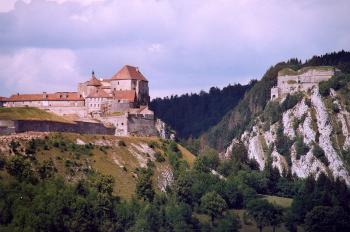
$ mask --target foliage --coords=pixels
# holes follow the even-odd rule
[[[308,146],[304,143],[303,138],[304,137],[298,136],[297,135],[295,143],[295,147],[297,159],[300,159],[301,156],[306,155],[309,150],[310,150]]]
[[[347,86],[350,81],[350,75],[345,73],[341,73],[333,76],[333,77],[326,81],[321,82],[319,85],[319,91],[321,95],[325,97],[329,95],[330,93],[330,89],[334,89],[336,91],[347,87]]]
[[[52,160],[51,159],[49,160],[45,160],[39,167],[37,171],[39,176],[41,179],[45,179],[50,178],[54,176],[55,172],[57,172],[57,170]]]
[[[331,232],[350,231],[350,215],[341,208],[339,207],[317,206],[310,211],[306,216],[305,221],[305,231],[310,232]]]
[[[209,192],[204,195],[201,199],[201,207],[203,211],[210,215],[212,223],[214,222],[214,219],[221,216],[223,212],[227,207],[227,205],[224,199],[217,193],[213,191],[214,192]]]
[[[247,207],[248,213],[254,220],[256,223],[257,228],[261,231],[265,226],[272,225],[277,225],[281,222],[282,214],[280,210],[276,210],[274,206],[270,203],[265,200],[258,199],[256,200],[252,200],[248,203]]]
[[[314,144],[313,153],[314,156],[318,159],[324,164],[327,166],[329,165],[329,162],[326,156],[325,157],[325,153],[324,151],[318,144]]]
[[[122,140],[119,140],[118,142],[118,146],[125,147],[126,147],[126,143]]]
[[[194,165],[194,170],[196,170],[202,172],[210,172],[211,170],[215,170],[219,164],[219,159],[218,154],[215,150],[208,148],[195,160]]]
[[[233,213],[229,212],[227,212],[222,218],[218,220],[216,228],[214,228],[214,231],[217,232],[238,232],[241,227],[241,225],[239,217]]]
[[[273,124],[277,122],[281,119],[281,116],[282,110],[280,105],[279,102],[275,101],[272,101],[268,103],[265,108],[264,111],[263,115],[267,122],[268,120],[269,124]]]
[[[207,92],[202,91],[198,94],[186,94],[179,96],[177,95],[169,97],[153,99],[150,104],[150,108],[154,111],[156,116],[161,119],[177,132],[177,136],[181,138],[188,138],[191,136],[196,137],[198,136],[212,126],[218,123],[225,114],[238,103],[248,89],[249,89],[254,85],[255,81],[253,81],[247,85],[239,85],[241,84],[229,85],[221,89],[213,87]]]
[[[14,155],[16,156],[10,158],[7,162],[6,165],[6,169],[8,173],[16,178],[17,180],[22,181],[28,181],[32,182],[36,180],[35,179],[34,173],[31,166],[31,163],[22,156],[18,155]]]
[[[138,173],[138,177],[136,185],[136,194],[138,198],[143,199],[147,201],[152,202],[155,194],[155,192],[153,188],[151,177],[153,173],[149,170],[151,169],[146,169],[142,168]]]
[[[281,124],[281,122],[278,128],[277,127],[276,136],[276,140],[275,144],[277,152],[284,156],[285,156],[289,166],[291,166],[291,160],[290,153],[290,149],[293,143],[289,138],[289,137],[284,134],[283,132],[283,128]]]
[[[302,99],[302,95],[300,94],[296,94],[292,95],[288,94],[286,97],[286,98],[281,105],[282,112],[286,111],[292,108]]]

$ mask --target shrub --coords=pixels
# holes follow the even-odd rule
[[[319,83],[319,93],[324,97],[329,96],[330,92],[330,85],[328,81],[323,81]]]
[[[305,104],[309,107],[311,107],[312,103],[311,104],[311,99],[310,98],[306,98],[305,100]]]
[[[273,101],[268,103],[264,111],[264,118],[268,120],[271,123],[269,124],[273,124],[279,121],[281,117],[281,108],[278,102]]]
[[[285,111],[294,107],[302,98],[302,94],[298,94],[292,95],[288,94],[286,98],[283,102],[281,106],[282,110]]]
[[[313,150],[313,152],[314,156],[327,166],[329,165],[329,162],[326,156],[325,157],[325,153],[323,149],[317,144],[315,144]]]
[[[297,159],[300,159],[300,156],[305,155],[309,151],[309,147],[304,143],[303,138],[304,137],[297,136],[295,144],[295,147]]]
[[[165,158],[159,153],[161,152],[156,152],[155,155],[156,161],[161,163],[162,162],[166,161],[165,160]]]
[[[147,143],[149,144],[148,145],[149,147],[154,149],[155,148],[159,146],[157,142],[155,141],[151,141]]]
[[[122,140],[119,140],[118,142],[118,146],[126,147],[126,143]]]
[[[334,113],[339,113],[340,110],[338,105],[334,103],[332,105],[332,109]]]

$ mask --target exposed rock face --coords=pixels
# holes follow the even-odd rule
[[[160,175],[158,176],[157,181],[159,189],[163,192],[165,192],[167,187],[172,185],[174,178],[172,170],[169,166],[167,166],[163,168],[164,169],[160,171]]]
[[[164,139],[169,139],[174,140],[175,138],[175,134],[166,123],[159,119],[156,119],[155,123],[155,127],[160,137]]]
[[[320,136],[319,140],[319,144],[325,152],[325,154],[329,162],[329,167],[335,177],[341,177],[345,180],[348,185],[350,184],[350,177],[348,173],[345,168],[343,163],[333,146],[331,141],[332,125],[330,124],[330,120],[324,104],[318,91],[318,88],[314,88],[311,98],[312,103],[315,108],[317,115],[317,123],[319,130]]]
[[[344,180],[350,186],[350,176],[341,157],[339,148],[346,149],[350,148],[350,132],[349,125],[350,119],[349,112],[345,111],[336,99],[336,92],[332,91],[332,98],[333,104],[337,104],[339,109],[339,113],[331,112],[326,106],[324,100],[319,93],[318,86],[314,86],[311,91],[303,92],[303,98],[293,107],[283,112],[282,113],[280,122],[276,122],[267,129],[263,125],[267,123],[261,115],[256,118],[252,129],[244,132],[239,139],[235,138],[225,152],[220,157],[230,157],[233,145],[241,141],[247,149],[249,158],[257,161],[261,170],[263,170],[268,160],[271,160],[272,166],[278,168],[279,172],[287,171],[299,177],[304,178],[310,175],[318,177],[320,173],[330,174],[336,178],[338,177]],[[278,153],[276,149],[276,131],[279,126],[283,126],[283,134],[289,138],[292,142],[290,149],[290,157],[286,157]],[[302,139],[304,144],[309,148],[307,153],[302,155],[297,155],[295,142],[297,137]],[[324,150],[324,155],[329,163],[328,167],[325,162],[315,156],[313,149],[316,143]],[[344,142],[339,144],[335,134],[335,123],[333,118],[336,118],[338,124],[341,125],[341,131]],[[279,99],[281,104],[285,99]]]

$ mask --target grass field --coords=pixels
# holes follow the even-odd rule
[[[291,206],[293,199],[291,198],[279,197],[277,196],[263,195],[263,198],[270,202],[270,203],[278,205],[284,208],[289,208]]]
[[[63,117],[57,115],[37,108],[31,107],[14,107],[10,108],[0,108],[0,120],[38,120],[55,121],[60,122],[73,123],[73,122]]]

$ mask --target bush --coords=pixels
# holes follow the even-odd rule
[[[294,107],[302,98],[302,94],[298,94],[292,95],[288,94],[286,98],[283,102],[281,106],[283,112],[284,111],[285,111]]]
[[[329,96],[330,92],[330,85],[328,81],[323,81],[319,83],[319,93],[324,97]]]
[[[340,111],[339,106],[337,104],[333,103],[332,105],[332,109],[334,113],[339,113]]]
[[[329,162],[326,156],[325,157],[325,153],[323,149],[317,144],[315,144],[313,150],[313,152],[314,156],[327,166],[329,165]]]
[[[268,103],[264,111],[264,118],[266,119],[271,123],[269,124],[273,124],[277,122],[281,119],[281,108],[279,103],[274,101]]]
[[[155,155],[156,161],[161,163],[162,162],[166,161],[165,160],[165,158],[159,153],[161,152],[156,152]]]
[[[295,147],[297,159],[301,159],[299,158],[303,155],[307,155],[305,154],[309,151],[309,147],[304,143],[303,138],[304,137],[297,136],[295,144]]]
[[[158,143],[155,141],[151,141],[147,143],[149,144],[148,145],[149,147],[155,149],[153,148],[159,147]]]
[[[122,140],[119,140],[118,142],[118,146],[125,147],[126,147],[126,143]]]

